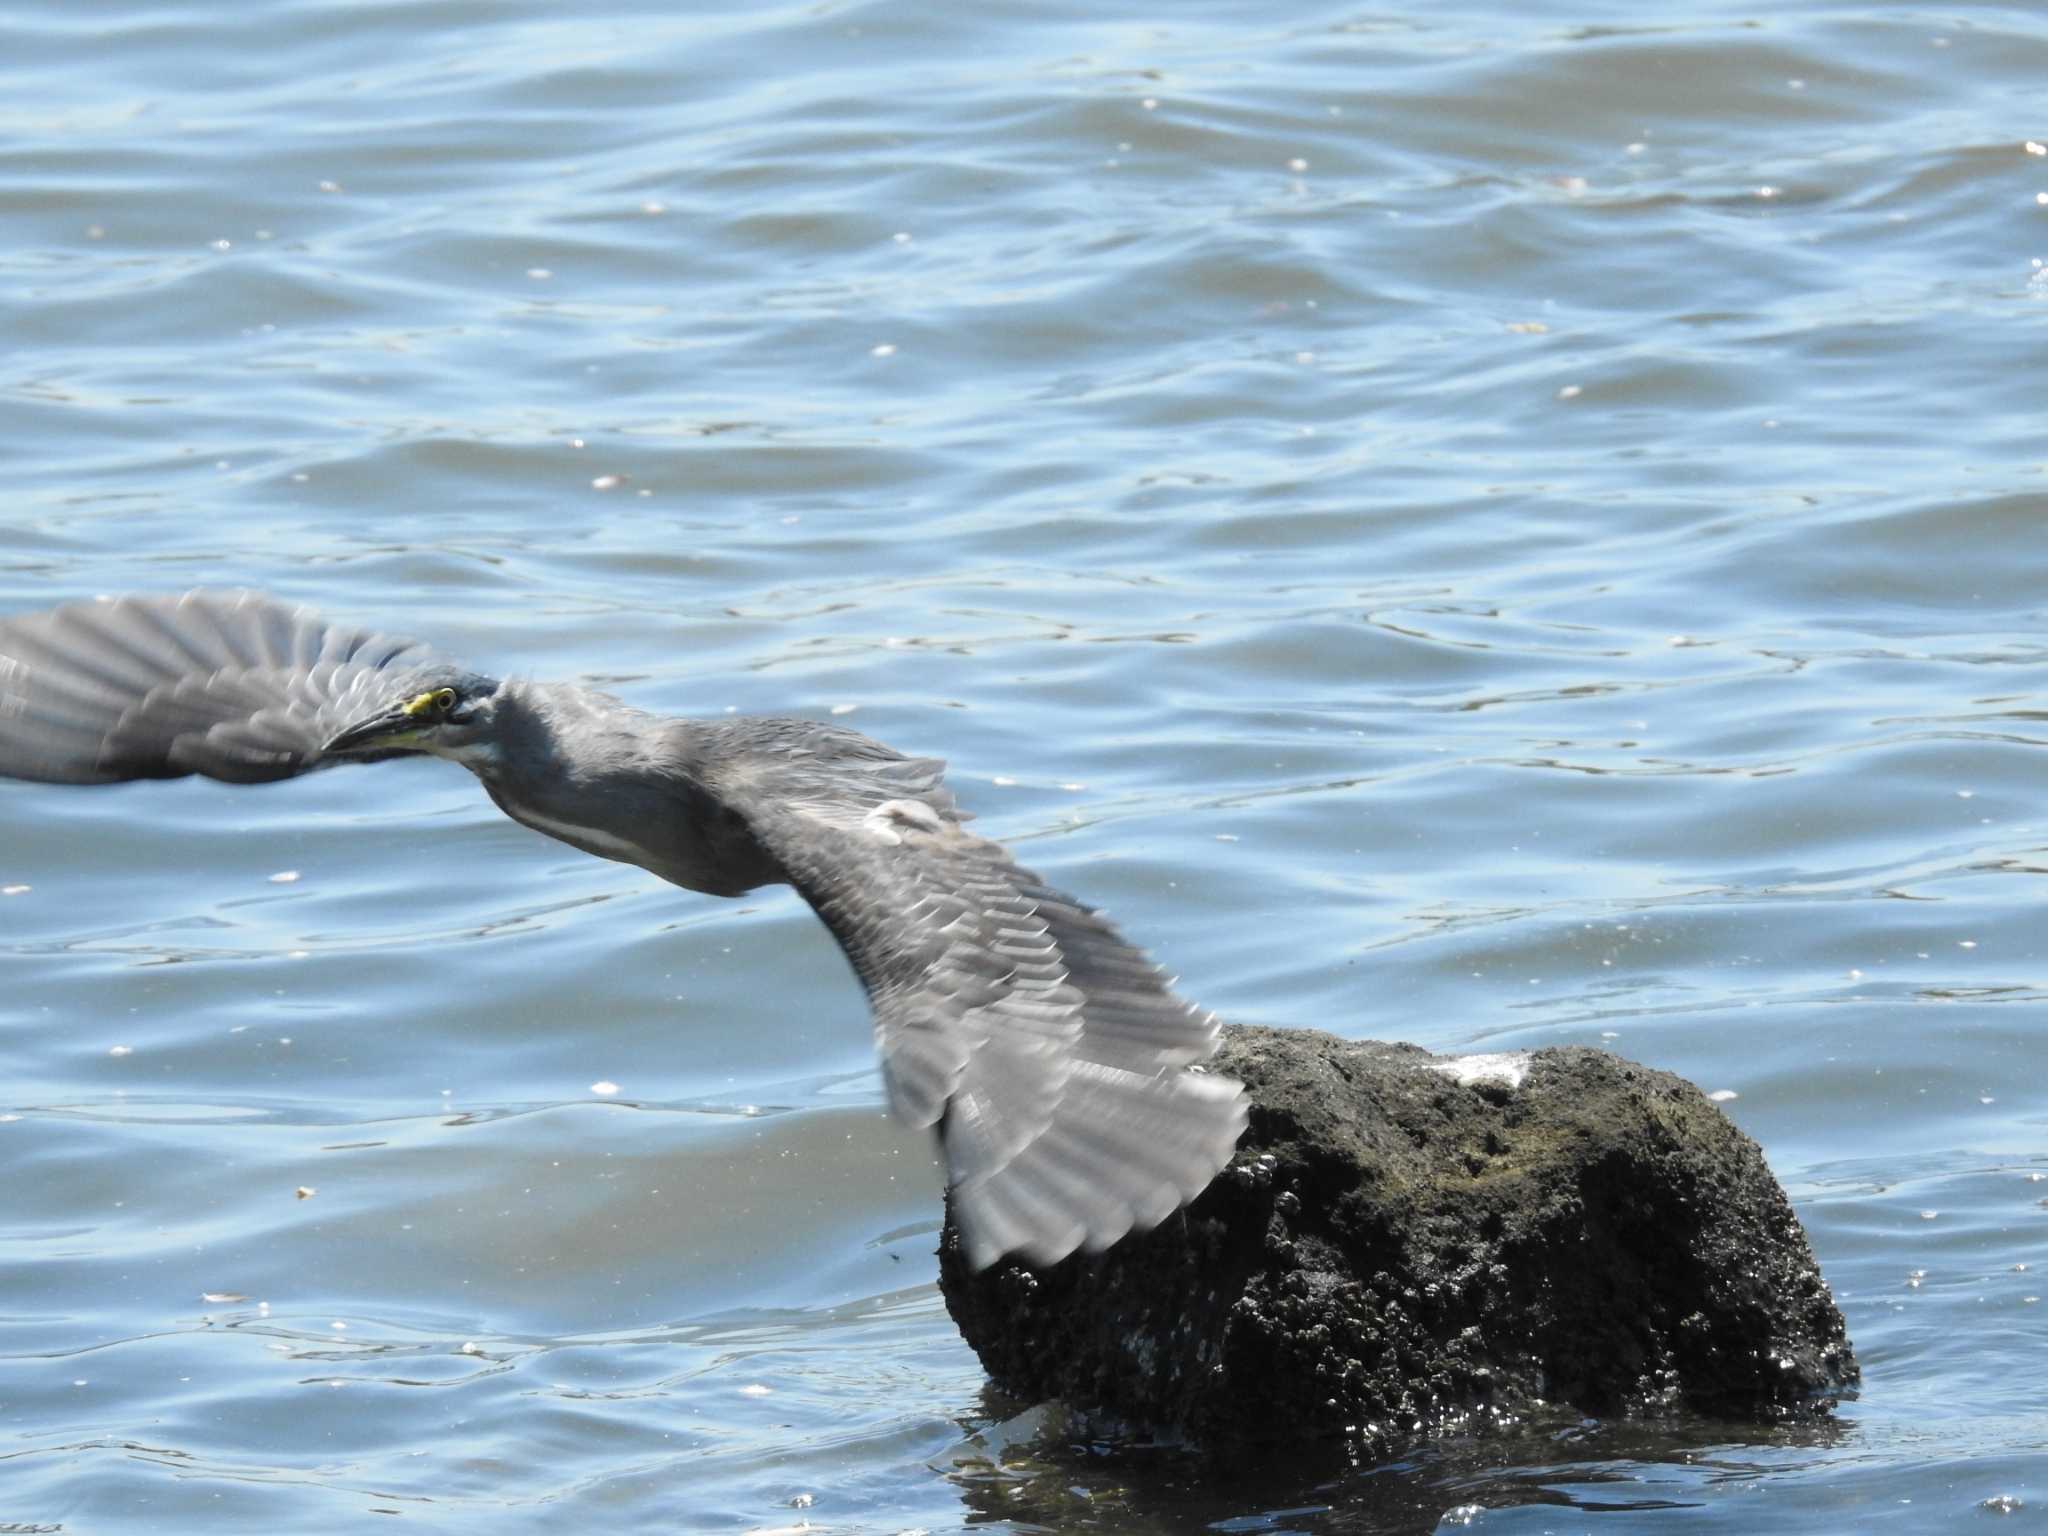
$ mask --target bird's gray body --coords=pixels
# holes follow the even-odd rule
[[[1174,996],[1165,978],[1100,916],[1016,864],[1002,847],[967,830],[935,758],[909,757],[835,724],[771,717],[664,719],[576,685],[491,680],[412,643],[332,625],[310,612],[246,593],[85,603],[0,620],[0,776],[70,784],[198,774],[237,783],[280,779],[337,763],[427,752],[467,766],[511,819],[595,855],[636,864],[682,887],[727,897],[780,881],[793,885],[837,937],[870,996],[891,1108],[910,1125],[939,1127],[963,1234],[977,1266],[1011,1251],[1043,1264],[1157,1223],[1199,1192],[1229,1159],[1246,1114],[1239,1085],[1189,1072],[1215,1050],[1217,1022]]]

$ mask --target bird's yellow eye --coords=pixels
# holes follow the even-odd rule
[[[418,694],[407,701],[402,707],[404,715],[416,718],[427,715],[441,716],[450,713],[460,700],[456,689],[444,687]]]

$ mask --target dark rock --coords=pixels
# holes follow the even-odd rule
[[[1331,1436],[1374,1455],[1423,1433],[1562,1403],[1599,1416],[1687,1411],[1752,1420],[1821,1415],[1858,1372],[1842,1321],[1798,1223],[1757,1147],[1689,1082],[1585,1047],[1556,1048],[1508,1057],[1442,1058],[1411,1046],[1350,1042],[1316,1031],[1231,1027],[1211,1069],[1243,1080],[1252,1100],[1250,1126],[1234,1162],[1183,1214],[1098,1256],[1078,1255],[1037,1273],[1011,1262],[969,1274],[950,1220],[941,1245],[941,1283],[950,1311],[998,1388],[1029,1400],[1056,1399],[1101,1422],[1218,1448]]]

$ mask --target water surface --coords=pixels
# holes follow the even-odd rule
[[[787,892],[718,903],[507,824],[457,770],[410,763],[247,791],[200,783],[0,791],[0,1520],[79,1531],[430,1529],[1263,1531],[1580,1530],[1803,1531],[1964,1529],[2048,1504],[2048,1424],[2038,1389],[2048,1237],[2043,610],[2043,356],[2048,28],[2028,9],[1516,7],[1390,12],[1205,3],[1129,20],[1074,5],[543,8],[270,0],[235,12],[28,2],[0,53],[0,612],[102,592],[252,585],[431,641],[487,669],[583,679],[664,711],[793,711],[943,756],[982,825],[1118,920],[1225,1016],[1456,1049],[1600,1043],[1719,1091],[1792,1193],[1862,1355],[1864,1391],[1820,1428],[1558,1422],[1353,1473],[1277,1464],[1254,1479],[1069,1446],[985,1391],[934,1290],[938,1176],[925,1142],[885,1119],[860,993],[824,932]]]

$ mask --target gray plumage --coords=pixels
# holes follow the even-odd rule
[[[837,938],[870,996],[891,1109],[909,1125],[938,1127],[963,1237],[976,1268],[1010,1252],[1042,1265],[1155,1224],[1198,1194],[1228,1161],[1246,1118],[1240,1085],[1187,1070],[1212,1055],[1218,1024],[1174,995],[1165,978],[1100,916],[1019,866],[1001,846],[967,831],[936,759],[909,757],[839,726],[784,718],[665,719],[573,685],[496,680],[464,669],[415,643],[326,623],[314,613],[253,594],[200,594],[81,603],[0,621],[0,776],[76,785],[196,774],[241,784],[281,779],[339,763],[426,752],[464,764],[512,819],[599,856],[635,863],[683,887],[730,897],[772,882],[793,884]]]

